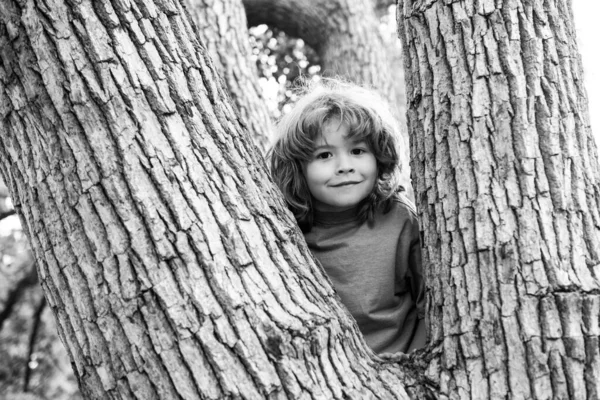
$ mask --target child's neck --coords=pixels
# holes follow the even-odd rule
[[[348,209],[337,211],[320,211],[316,209],[314,211],[314,221],[319,224],[334,225],[350,222],[356,221],[358,218],[359,204],[353,207]]]

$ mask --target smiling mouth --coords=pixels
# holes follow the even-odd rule
[[[348,182],[343,182],[338,184],[332,185],[330,186],[335,187],[341,187],[353,185],[358,184],[361,182],[353,181],[346,181]]]

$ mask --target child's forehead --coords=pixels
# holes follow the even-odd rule
[[[318,133],[313,142],[314,147],[327,147],[344,146],[360,144],[365,142],[365,138],[357,136],[352,136],[348,133],[343,134],[335,133],[330,134],[326,133],[323,136],[323,133]]]
[[[342,121],[338,118],[325,122],[314,138],[314,142],[340,141],[356,143],[366,140],[364,136],[355,130],[350,128],[350,126],[347,121]]]

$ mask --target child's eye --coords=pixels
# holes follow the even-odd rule
[[[367,152],[365,151],[367,150],[360,148],[354,148],[356,149],[352,149],[351,152],[352,155],[361,155]]]
[[[320,159],[326,159],[332,157],[332,153],[330,152],[321,152],[316,155],[315,158]]]

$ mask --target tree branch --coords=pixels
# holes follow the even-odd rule
[[[30,379],[31,375],[32,369],[30,365],[32,356],[35,346],[41,320],[41,316],[45,308],[46,304],[45,296],[44,298],[43,295],[36,309],[36,312],[34,316],[34,324],[31,333],[29,341],[29,347],[26,365],[25,375],[24,379],[23,392],[28,392]]]
[[[16,213],[15,209],[0,213],[0,221],[1,221],[8,217],[16,214]]]
[[[0,313],[0,331],[2,329],[4,322],[8,319],[12,312],[15,305],[25,289],[31,286],[37,282],[37,273],[34,265],[29,265],[29,272],[22,278],[18,281],[13,289],[9,294],[5,303],[4,309]]]

